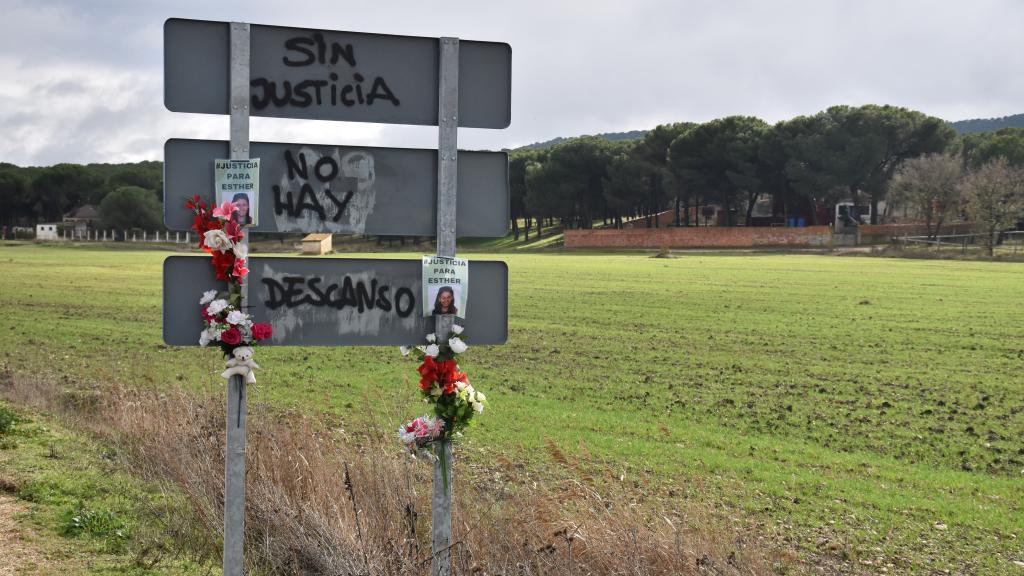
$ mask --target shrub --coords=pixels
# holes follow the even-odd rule
[[[60,532],[63,536],[76,537],[84,535],[105,540],[108,550],[115,551],[123,550],[130,537],[130,530],[128,524],[112,511],[104,509],[97,510],[86,508],[83,502],[79,501],[75,506],[65,511],[61,526]]]
[[[0,405],[0,435],[4,435],[11,431],[18,420],[17,414],[5,406]]]

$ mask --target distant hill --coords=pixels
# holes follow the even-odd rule
[[[611,141],[616,141],[631,140],[643,138],[647,131],[645,130],[635,130],[633,131],[596,134],[596,137]],[[577,137],[557,137],[547,141],[530,144],[518,148],[515,150],[525,150],[546,149],[551,147],[576,138]]]
[[[994,131],[1005,128],[1024,128],[1024,114],[1017,114],[1000,118],[963,120],[949,123],[952,128],[961,134]]]

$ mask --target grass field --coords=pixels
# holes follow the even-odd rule
[[[532,477],[575,474],[599,485],[608,476],[635,488],[639,498],[690,499],[711,504],[806,554],[862,572],[1020,574],[1024,555],[1024,305],[1023,264],[790,255],[687,255],[670,260],[630,254],[472,254],[507,261],[510,271],[510,337],[507,346],[471,348],[463,365],[478,388],[487,392],[492,408],[464,441],[467,458],[485,465],[498,454],[525,464]],[[161,262],[167,253],[21,245],[0,247],[0,358],[11,371],[79,381],[198,389],[221,385],[214,373],[222,362],[211,350],[166,348],[160,341]],[[260,350],[261,374],[255,402],[338,414],[348,427],[388,426],[417,412],[414,366],[389,348],[277,349]]]
[[[0,550],[3,574],[60,574],[68,576],[105,575],[158,576],[180,576],[210,574],[210,567],[193,563],[168,549],[169,543],[154,526],[170,523],[175,516],[171,510],[185,505],[178,498],[125,472],[115,449],[71,433],[50,419],[34,419],[14,411],[0,401],[0,427],[0,508],[5,504],[12,517],[0,519],[10,521],[2,530],[4,546]],[[11,504],[9,493],[18,495],[17,504]]]

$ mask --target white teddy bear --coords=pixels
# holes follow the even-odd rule
[[[258,364],[252,359],[254,352],[253,348],[248,346],[241,346],[232,351],[233,358],[229,359],[226,364],[227,368],[221,375],[223,378],[228,379],[233,375],[243,376],[247,384],[255,384],[256,380],[252,370],[260,368]]]

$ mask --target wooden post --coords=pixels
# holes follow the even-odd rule
[[[459,68],[459,39],[441,37],[440,41],[439,76],[439,139],[438,162],[437,230],[436,234],[437,256],[453,258],[456,254],[456,229],[458,92]],[[452,461],[452,448],[450,440],[444,439],[435,442],[435,451],[440,457],[434,462],[432,504],[432,554],[431,576],[451,576],[451,523],[453,476]],[[452,315],[435,316],[435,334],[439,341],[447,337],[451,330],[454,319]]]
[[[228,381],[226,421],[225,485],[223,576],[244,576],[244,544],[247,392],[244,377],[234,376]],[[245,159],[249,158],[250,28],[248,23],[231,22],[230,30],[230,159]],[[242,309],[246,307],[247,293],[247,283],[241,281]],[[248,246],[248,230],[241,244]]]

